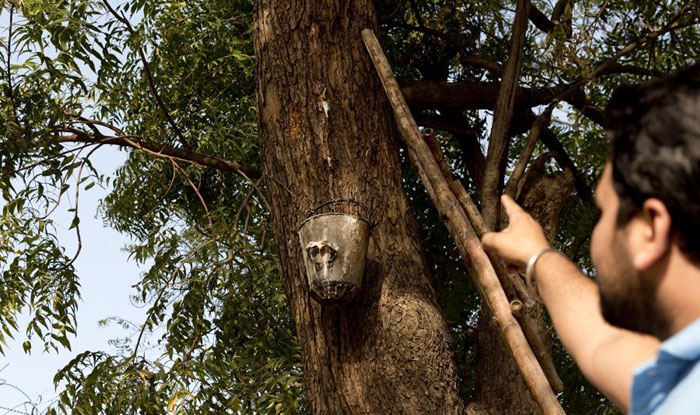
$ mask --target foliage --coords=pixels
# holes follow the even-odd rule
[[[70,347],[68,333],[74,333],[79,281],[72,264],[73,253],[66,253],[56,238],[51,215],[61,199],[73,195],[71,209],[75,214],[74,227],[79,238],[79,194],[97,184],[112,189],[102,206],[102,216],[110,226],[130,236],[134,242],[128,249],[134,261],[149,267],[136,287],[136,301],[149,307],[148,318],[116,356],[93,351],[77,355],[53,380],[63,388],[55,413],[207,413],[296,413],[304,409],[300,378],[300,358],[288,306],[281,289],[268,215],[258,183],[158,154],[133,151],[112,182],[92,167],[85,143],[60,143],[92,134],[97,137],[96,150],[111,134],[128,136],[130,140],[175,146],[178,140],[186,140],[191,151],[250,164],[258,164],[253,87],[252,42],[250,36],[252,6],[251,2],[136,2],[118,5],[114,12],[134,22],[132,29],[109,11],[103,3],[87,1],[29,1],[4,6],[14,17],[12,35],[2,46],[10,45],[12,66],[3,86],[0,156],[2,171],[0,182],[6,204],[2,215],[0,254],[8,264],[2,273],[0,304],[1,325],[10,337],[18,329],[13,317],[21,310],[31,310],[33,317],[25,331],[28,337],[39,336],[49,348]],[[158,341],[159,356],[147,359],[143,343],[150,332],[165,333]],[[147,64],[158,95],[169,109],[167,117],[155,99],[144,70]]]
[[[131,1],[112,4],[94,0],[14,0],[1,2],[3,23],[0,113],[0,189],[5,202],[0,224],[0,342],[24,330],[26,338],[41,338],[45,349],[69,348],[81,286],[73,264],[77,252],[68,252],[56,236],[53,211],[69,202],[76,238],[80,242],[80,194],[96,185],[110,189],[100,212],[107,224],[135,241],[128,249],[133,260],[149,268],[135,288],[137,301],[148,306],[148,319],[134,328],[133,338],[121,344],[120,353],[88,352],[78,355],[53,378],[61,388],[60,399],[51,413],[304,413],[307,409],[302,392],[301,359],[287,302],[283,294],[264,190],[252,174],[260,163],[255,120],[254,62],[252,46],[253,0]],[[584,79],[585,106],[602,109],[615,85],[647,79],[650,73],[667,72],[700,54],[700,34],[695,26],[681,27],[698,9],[694,1],[635,2],[623,0],[583,0],[566,4],[551,30],[545,32],[531,24],[528,30],[520,86],[547,89]],[[506,62],[514,6],[510,1],[376,1],[384,45],[402,82],[422,80],[489,82],[499,78],[492,65]],[[474,381],[474,330],[479,301],[472,284],[467,281],[457,253],[415,176],[406,168],[405,185],[424,238],[425,252],[434,272],[437,291],[452,333],[466,395]],[[587,183],[595,183],[607,152],[601,127],[572,104],[561,104],[551,127]],[[590,269],[586,241],[595,215],[589,202],[573,196],[563,214],[557,243]],[[611,409],[582,379],[560,347],[556,359],[568,387],[561,399],[571,413],[599,413]],[[488,105],[477,108],[420,110],[420,115],[446,118],[474,129],[475,140],[484,145],[490,120]],[[437,134],[455,171],[477,197],[463,137],[447,128]],[[617,68],[643,68],[594,76],[596,67],[631,43],[675,20],[678,27],[616,59]],[[113,144],[129,150],[128,159],[112,179],[90,162],[92,153]],[[142,344],[151,332],[158,334],[158,357],[145,356]],[[512,167],[524,145],[525,133],[515,137],[508,164]],[[546,17],[554,13],[555,4],[539,0],[532,2]],[[16,315],[25,310],[32,314],[27,327],[17,327]],[[546,152],[540,143],[535,155]]]

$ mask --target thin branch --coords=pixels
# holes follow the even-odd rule
[[[171,146],[166,144],[158,144],[144,141],[137,137],[124,135],[112,136],[94,137],[83,131],[70,130],[64,127],[53,127],[58,131],[68,131],[74,133],[71,135],[63,135],[58,138],[58,142],[75,142],[97,144],[99,143],[124,147],[128,147],[147,152],[155,156],[160,157],[178,160],[205,167],[209,167],[224,172],[231,172],[236,173],[249,180],[254,180],[260,178],[262,174],[260,170],[254,167],[247,166],[243,166],[238,163],[225,160],[212,156],[205,155],[188,150]],[[82,122],[88,124],[87,120]],[[95,122],[99,125],[105,124]]]
[[[71,260],[66,264],[65,268],[69,268],[77,259],[82,249],[82,239],[80,230],[79,217],[79,205],[80,187],[83,169],[85,165],[94,152],[98,150],[101,146],[101,144],[95,147],[86,155],[81,164],[78,171],[76,181],[75,201],[74,208],[74,214],[73,221],[75,224],[76,233],[78,246],[77,247],[76,252]]]
[[[421,15],[415,0],[410,0],[411,7],[416,19],[421,27],[425,27],[424,21]]]
[[[554,151],[554,158],[562,169],[569,169],[572,173],[574,177],[574,185],[579,196],[586,202],[591,202],[593,197],[593,193],[584,176],[568,155],[565,149],[554,133],[548,128],[543,128],[540,134],[540,139],[550,151]]]
[[[458,37],[456,37],[449,33],[423,26],[425,25],[418,26],[407,24],[396,24],[395,27],[400,27],[416,31],[439,38],[456,46],[460,52],[460,63],[485,69],[498,75],[502,74],[503,67],[497,63],[490,61],[468,52]]]
[[[619,59],[635,50],[637,48],[667,33],[697,24],[696,16],[694,13],[692,18],[682,23],[678,23],[679,19],[686,13],[685,9],[680,12],[663,27],[656,31],[652,31],[642,38],[631,42],[613,56],[607,59],[596,67],[593,71],[581,77],[567,89],[559,94],[554,100],[556,102],[568,100],[573,95],[584,85],[591,80],[607,73],[621,73],[614,70],[616,69],[621,70],[621,68],[630,68],[627,66],[618,64]]]
[[[570,0],[558,0],[553,9],[551,20],[555,25],[561,23],[560,20],[566,8],[569,4]]]
[[[568,5],[573,8],[573,0],[559,0],[555,5],[553,9],[551,21],[555,26],[562,25],[564,29],[567,39],[572,36],[571,15],[567,19],[563,21],[561,19]]]
[[[551,115],[555,106],[548,106],[545,110],[535,121],[528,136],[527,144],[521,154],[505,187],[505,193],[515,200],[522,176],[529,161],[539,140],[542,129],[547,127],[547,126],[551,120]]]
[[[191,148],[181,130],[172,117],[157,89],[149,64],[142,47],[138,46],[137,51],[141,60],[150,90],[154,97],[158,106],[168,122],[176,134],[184,149],[190,150]],[[123,23],[133,37],[136,33],[133,27],[129,21],[125,16],[121,15],[109,4],[108,0],[104,0],[102,1],[105,6],[116,19]]]
[[[544,33],[548,33],[554,29],[555,25],[548,17],[535,6],[531,6],[529,12],[528,17],[531,22],[539,29]]]
[[[524,43],[528,22],[527,18],[530,6],[530,0],[518,0],[513,26],[513,31],[508,61],[506,62],[497,100],[494,109],[494,116],[489,141],[484,178],[482,189],[482,213],[487,224],[493,231],[497,229],[499,208],[499,197],[501,193],[510,137],[509,133],[511,120],[513,113],[518,82],[520,73]]]
[[[209,244],[216,242],[217,238],[216,237],[207,240],[191,250],[187,255],[170,274],[164,286],[160,290],[153,303],[155,305],[162,299],[165,294],[167,288],[172,285],[177,274],[186,264],[186,260],[190,258]],[[141,327],[139,334],[132,353],[132,360],[136,358],[142,339],[149,321],[152,317],[152,313],[149,313]]]
[[[604,0],[603,4],[600,7],[594,19],[589,23],[585,29],[586,34],[587,33],[593,33],[594,31],[594,27],[598,22],[601,18],[605,10],[609,4],[609,0]]]
[[[45,158],[37,161],[25,166],[16,169],[10,172],[0,174],[0,177],[10,177],[20,172],[25,170],[29,170],[39,166],[51,160],[54,160],[57,156],[61,156],[69,154],[74,152],[78,152],[90,146],[99,144],[99,141],[94,143],[90,143],[71,149],[66,150],[57,154],[57,155]]]
[[[14,100],[14,96],[12,80],[11,65],[11,59],[13,28],[13,19],[15,7],[14,4],[10,4],[9,17],[8,34],[7,45],[7,69],[8,91],[8,97],[12,106],[12,110],[14,118],[16,123],[19,124],[19,118],[17,114],[17,110],[16,105]]]
[[[171,160],[174,167],[180,171],[195,193],[199,200],[205,212],[208,222],[211,231],[214,232],[213,225],[208,207],[203,197],[199,191],[198,187],[193,183],[185,171],[173,160]]]
[[[623,74],[627,73],[632,74],[655,77],[663,77],[669,74],[662,71],[651,68],[637,67],[639,66],[620,64],[613,64],[601,71],[600,75],[619,74]]]
[[[262,182],[262,177],[255,182],[255,186],[251,186],[250,191],[246,195],[240,205],[234,217],[233,223],[234,225],[232,230],[237,233],[240,217],[244,208],[249,209],[248,206],[249,201],[253,194],[258,190],[257,186]]]

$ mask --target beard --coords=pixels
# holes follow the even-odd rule
[[[617,265],[613,269],[614,275],[601,274],[598,283],[600,295],[600,306],[603,317],[610,324],[621,328],[654,336],[661,339],[667,338],[670,330],[670,323],[664,312],[657,306],[656,295],[658,284],[657,279],[641,274],[634,268],[626,255],[621,255],[616,258]]]

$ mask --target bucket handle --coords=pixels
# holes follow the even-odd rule
[[[302,223],[315,214],[320,209],[329,205],[343,203],[349,203],[354,204],[362,208],[365,213],[367,222],[368,222],[370,227],[370,231],[380,222],[373,222],[371,219],[371,214],[370,210],[367,206],[356,200],[352,199],[333,199],[323,203],[308,211],[303,220],[301,221]],[[298,228],[291,233],[298,234]]]
[[[371,223],[371,216],[369,208],[360,202],[353,199],[332,199],[321,204],[307,212],[304,218],[304,220],[309,218],[319,210],[324,207],[335,204],[346,203],[354,204],[358,206],[364,210],[367,217],[367,221]]]

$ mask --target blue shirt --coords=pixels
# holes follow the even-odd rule
[[[637,367],[634,372],[631,397],[631,415],[667,414],[671,415],[700,414],[700,318],[665,341],[661,343],[657,357]]]

